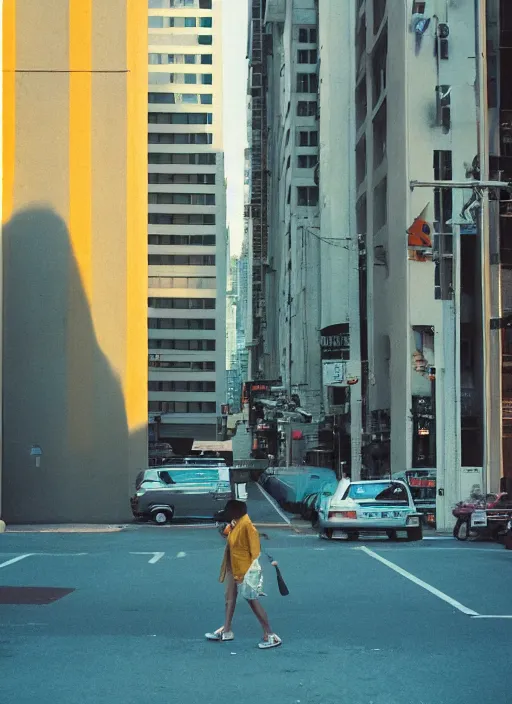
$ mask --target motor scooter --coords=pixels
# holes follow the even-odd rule
[[[507,528],[504,541],[505,548],[508,550],[512,550],[512,517],[511,517],[507,524]]]
[[[459,502],[451,512],[457,520],[453,532],[454,537],[461,541],[465,541],[471,536],[477,536],[497,540],[506,533],[508,523],[512,509],[512,503],[508,498],[508,494],[503,492],[498,494],[487,494],[486,499],[474,497],[467,501]]]

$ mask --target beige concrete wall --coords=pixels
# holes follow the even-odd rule
[[[134,0],[4,0],[4,43],[10,26],[13,31],[5,57],[8,80],[4,82],[4,207],[3,242],[4,266],[4,375],[3,516],[8,521],[121,521],[130,518],[129,497],[135,475],[147,463],[146,222],[146,184],[147,172],[146,123],[147,7]],[[43,450],[39,469],[30,451],[35,443]]]

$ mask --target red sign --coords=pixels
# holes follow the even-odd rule
[[[436,485],[435,480],[428,479],[424,479],[410,478],[409,481],[409,486],[413,487],[422,488],[435,488]]]

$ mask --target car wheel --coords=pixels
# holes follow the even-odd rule
[[[469,520],[460,518],[457,521],[453,531],[453,534],[456,539],[460,541],[464,541],[468,539],[470,531],[469,526]]]
[[[394,530],[390,530],[386,531],[387,536],[390,540],[395,541],[397,540],[397,532]]]
[[[347,533],[347,539],[350,541],[357,541],[359,538],[359,531],[351,531]]]
[[[157,524],[162,525],[167,523],[172,520],[172,512],[168,510],[158,510],[152,513],[152,520]]]
[[[407,532],[407,537],[408,541],[417,541],[422,540],[423,536],[423,531],[421,525],[420,526],[408,529]]]

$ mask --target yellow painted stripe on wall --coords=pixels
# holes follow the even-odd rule
[[[127,378],[125,384],[125,399],[128,428],[130,432],[144,429],[147,425],[147,212],[147,14],[147,3],[136,0],[127,0],[127,146],[127,319],[128,323],[126,348],[127,352]]]
[[[81,278],[86,298],[90,305],[92,297],[92,169],[91,142],[92,86],[92,0],[69,0],[69,62],[70,76],[69,173],[69,220],[70,242]]]
[[[14,205],[15,152],[15,86],[16,76],[15,72],[16,64],[16,0],[3,0],[2,34],[3,76],[3,103],[2,107],[3,117],[3,150],[2,219],[4,223],[10,219],[13,213]]]

